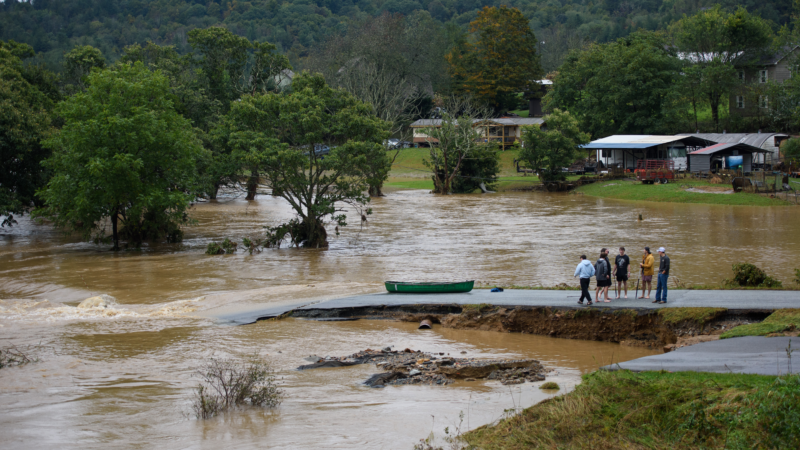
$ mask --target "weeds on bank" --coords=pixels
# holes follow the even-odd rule
[[[547,400],[495,425],[481,427],[463,435],[461,439],[467,448],[500,448],[511,449],[544,448],[769,448],[797,448],[800,443],[800,376],[777,377],[731,374],[646,372],[642,373],[598,371],[584,376],[583,381],[572,393]]]
[[[778,333],[793,331],[800,327],[800,309],[781,309],[775,311],[760,323],[748,324],[735,327],[723,333],[720,337],[722,339],[745,336],[763,336]]]
[[[0,348],[0,369],[10,367],[20,366],[38,361],[38,357],[34,356],[31,352],[21,350],[14,346]]]
[[[269,364],[265,361],[256,357],[251,357],[245,360],[212,357],[206,365],[196,371],[196,375],[201,379],[197,387],[192,407],[196,417],[200,419],[207,419],[227,410],[241,406],[246,405],[268,408],[276,407],[281,403],[284,393],[276,385],[274,376]]]
[[[752,264],[748,263],[733,263],[732,268],[734,276],[732,280],[723,280],[723,285],[732,285],[744,287],[782,288],[782,282],[766,274],[763,270]]]

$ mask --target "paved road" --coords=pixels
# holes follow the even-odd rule
[[[781,375],[800,372],[800,352],[796,352],[790,361],[786,351],[790,341],[793,348],[800,348],[800,338],[782,337],[767,338],[750,336],[707,342],[681,348],[669,353],[645,357],[602,368],[608,370],[628,369],[634,371],[653,371],[664,370],[673,372],[680,371],[690,371],[724,373],[740,373],[770,375]]]
[[[330,309],[375,306],[426,304],[490,304],[502,306],[577,306],[577,301],[580,295],[580,291],[536,290],[507,290],[495,294],[487,289],[476,289],[469,293],[455,294],[393,294],[385,293],[361,295],[318,302],[307,302],[295,305],[267,306],[217,317],[222,320],[238,324],[252,323],[261,318],[275,317],[294,309]],[[613,300],[609,303],[595,303],[592,307],[626,307],[649,308],[680,307],[718,307],[732,309],[765,309],[800,308],[800,291],[711,290],[707,291],[689,290],[670,290],[667,305],[652,304],[651,300],[633,299],[633,292],[630,292],[630,299]]]

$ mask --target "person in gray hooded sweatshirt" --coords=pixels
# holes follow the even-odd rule
[[[588,290],[590,282],[590,278],[595,275],[595,270],[592,264],[587,260],[585,255],[580,255],[580,262],[576,268],[574,276],[580,278],[581,296],[577,304],[582,304],[585,297],[588,301],[588,305],[592,305],[592,299]]]
[[[610,298],[608,296],[608,290],[611,285],[611,268],[607,256],[608,253],[606,248],[602,248],[600,254],[600,256],[595,265],[596,287],[596,302],[610,302]],[[605,298],[601,301],[601,294],[603,294]]]

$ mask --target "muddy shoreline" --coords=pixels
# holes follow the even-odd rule
[[[676,321],[658,310],[647,308],[628,307],[592,308],[565,306],[561,307],[437,304],[410,304],[402,305],[314,309],[308,308],[293,310],[281,316],[323,321],[338,320],[379,319],[418,323],[427,319],[437,326],[445,328],[540,335],[558,338],[610,342],[628,346],[661,349],[666,352],[685,346],[716,339],[725,331],[735,326],[763,321],[774,309],[749,309],[699,308],[707,310],[700,316]]]

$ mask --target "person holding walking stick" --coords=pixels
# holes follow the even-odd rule
[[[652,288],[652,280],[654,273],[654,258],[650,251],[649,247],[644,247],[644,252],[642,262],[640,264],[642,276],[642,295],[638,299],[649,299]],[[645,297],[645,291],[647,291],[647,295]]]

